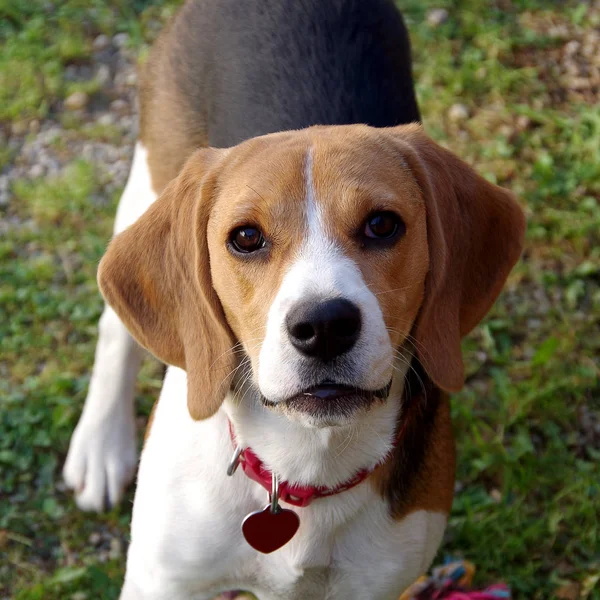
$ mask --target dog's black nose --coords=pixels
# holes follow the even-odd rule
[[[351,349],[359,337],[361,326],[361,313],[357,306],[345,299],[337,298],[321,302],[310,301],[298,304],[288,314],[286,318],[286,325],[292,345],[303,354],[327,362]]]

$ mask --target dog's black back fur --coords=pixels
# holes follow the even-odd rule
[[[193,108],[205,114],[210,146],[230,146],[250,137],[282,130],[303,128],[311,125],[364,123],[374,126],[391,126],[420,120],[412,80],[409,38],[402,18],[391,0],[206,0],[186,7],[178,39],[185,47],[174,66],[178,84],[197,105]]]

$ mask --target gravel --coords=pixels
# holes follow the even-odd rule
[[[17,179],[34,180],[45,177],[50,178],[60,175],[64,168],[75,160],[82,158],[92,162],[103,185],[102,193],[107,200],[126,183],[136,136],[137,125],[135,105],[136,79],[135,54],[128,49],[128,35],[120,33],[111,39],[101,34],[93,42],[92,63],[84,66],[71,65],[66,69],[65,78],[76,83],[95,80],[101,88],[93,94],[78,91],[70,94],[59,108],[43,120],[17,121],[2,132],[1,142],[13,151],[14,159],[0,171],[0,230],[22,225],[11,209],[14,198],[10,190]],[[112,136],[101,136],[102,129],[111,128]],[[112,141],[104,141],[101,137],[107,137]],[[115,127],[120,135],[115,135]]]
[[[111,43],[109,38],[107,35],[101,34],[96,37],[93,43],[93,47],[94,51],[101,51],[107,48]]]
[[[584,103],[597,107],[600,102],[600,32],[585,23],[576,24],[569,22],[555,23],[551,14],[524,12],[520,18],[520,23],[523,28],[540,35],[548,35],[556,41],[556,45],[536,49],[529,47],[516,53],[514,64],[519,67],[533,67],[537,69],[538,75],[548,88],[552,104],[557,105],[564,103]],[[590,4],[585,18],[591,21],[600,19],[600,2],[596,1]]]
[[[447,113],[450,120],[454,122],[464,121],[469,118],[470,113],[468,108],[466,105],[457,103],[451,106]]]
[[[435,8],[430,10],[429,10],[426,16],[427,23],[432,27],[437,27],[443,24],[448,20],[449,14],[447,10],[442,8]]]

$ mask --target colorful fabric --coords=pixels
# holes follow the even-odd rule
[[[498,584],[490,586],[481,591],[470,590],[475,570],[474,565],[467,561],[457,560],[448,560],[444,565],[434,568],[430,576],[423,576],[418,580],[401,596],[400,600],[497,600],[501,599],[510,600],[511,596],[509,588],[504,584]]]

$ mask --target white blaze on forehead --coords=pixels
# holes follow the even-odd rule
[[[317,203],[313,179],[313,153],[311,148],[308,152],[306,157],[305,166],[306,206],[305,214],[307,223],[308,239],[316,240],[319,239],[323,241],[327,240],[321,206]],[[301,252],[307,250],[307,244],[301,248]]]
[[[337,382],[368,389],[375,390],[385,386],[391,377],[392,349],[379,304],[375,296],[368,288],[357,265],[337,245],[325,220],[324,212],[315,191],[313,176],[313,152],[309,150],[306,157],[305,166],[306,204],[305,208],[306,230],[305,238],[284,278],[268,314],[266,334],[259,357],[258,384],[263,394],[271,401],[283,400],[321,382],[325,377],[321,376],[317,381],[308,380],[304,368],[307,364],[307,359],[291,345],[285,325],[285,316],[298,302],[313,299],[321,301],[333,298],[344,298],[354,303],[361,311],[362,327],[359,339],[354,347],[343,357],[352,373],[345,376],[346,380]]]

